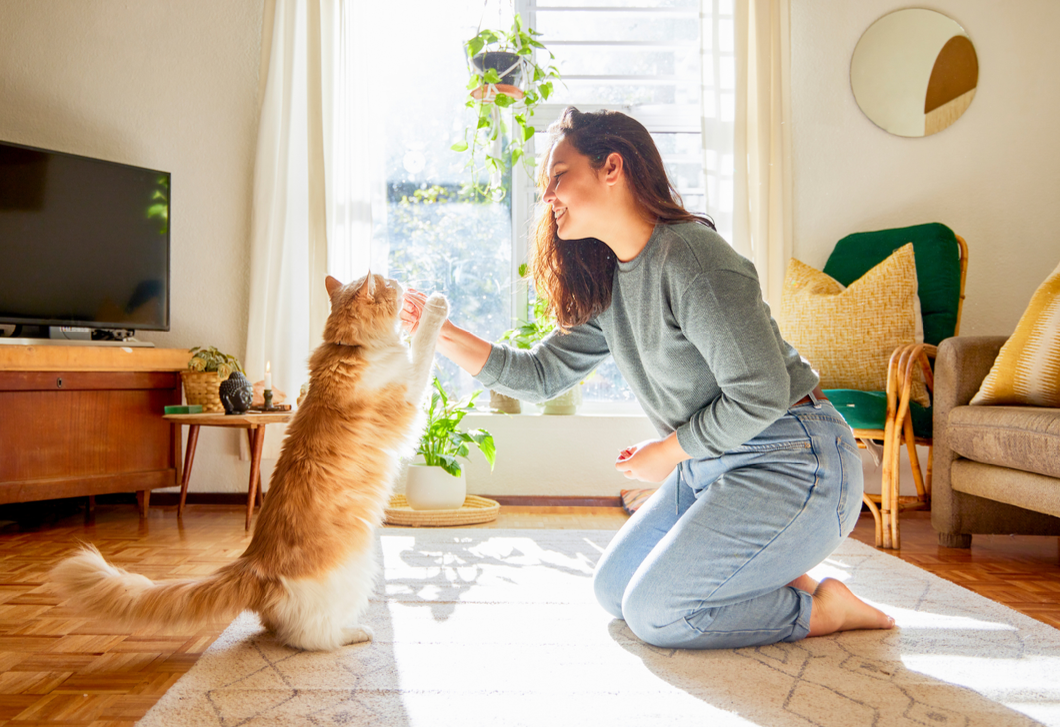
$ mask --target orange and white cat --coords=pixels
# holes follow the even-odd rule
[[[257,612],[265,626],[287,645],[308,650],[328,650],[371,639],[371,630],[361,622],[377,575],[374,534],[390,496],[400,457],[410,452],[422,426],[421,405],[427,389],[438,333],[448,313],[448,303],[440,294],[431,295],[409,345],[402,344],[399,316],[404,292],[398,282],[372,274],[347,286],[328,276],[326,286],[332,303],[322,342],[310,359],[311,382],[307,395],[291,420],[250,545],[238,559],[203,579],[157,582],[109,565],[92,545],[57,565],[51,573],[60,592],[85,611],[133,623],[165,625],[191,625],[233,617],[245,609]]]

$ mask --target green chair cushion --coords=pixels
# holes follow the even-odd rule
[[[884,429],[886,419],[887,401],[885,392],[850,390],[842,389],[840,390],[825,390],[824,394],[853,429]],[[924,407],[914,402],[910,403],[914,433],[917,437],[932,438],[932,411],[930,407]]]
[[[960,303],[960,247],[952,230],[940,223],[930,223],[914,226],[848,235],[837,243],[822,271],[847,287],[892,254],[896,249],[909,242],[913,242],[918,280],[918,295],[921,306],[925,342],[936,346],[944,339],[954,335]]]

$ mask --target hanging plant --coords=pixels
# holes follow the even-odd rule
[[[467,87],[470,93],[466,106],[473,111],[473,122],[465,130],[464,139],[451,147],[455,151],[468,153],[467,167],[471,172],[471,181],[467,188],[473,193],[497,201],[504,198],[505,191],[501,182],[504,172],[522,162],[528,174],[532,173],[532,161],[525,153],[525,146],[535,133],[532,121],[536,108],[550,97],[560,74],[552,63],[554,56],[537,38],[542,34],[524,25],[520,14],[515,14],[511,27],[506,30],[489,29],[481,30],[464,44],[469,75]],[[538,58],[547,53],[548,61],[535,62],[535,50],[540,52]]]

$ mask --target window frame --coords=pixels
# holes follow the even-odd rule
[[[523,170],[516,169],[512,177],[512,317],[513,321],[525,322],[529,294],[527,282],[518,277],[519,263],[528,259],[529,237],[537,211],[536,184]],[[653,134],[681,133],[698,135],[702,146],[701,101],[694,111],[687,107],[661,107],[657,105],[634,105],[583,103],[573,102],[582,111],[619,110],[638,120]],[[515,0],[514,7],[529,27],[537,28],[537,11],[541,9],[550,12],[591,12],[631,14],[642,13],[688,17],[699,23],[700,9],[605,6],[552,6],[532,0]],[[701,38],[694,42],[620,41],[547,41],[548,47],[625,47],[642,49],[661,48],[669,49],[681,44],[701,52]],[[584,401],[579,410],[592,414],[645,415],[636,401]],[[535,111],[533,125],[540,133],[559,117],[569,104],[543,103]],[[569,80],[632,80],[659,77],[628,75],[577,75],[563,77]],[[527,157],[537,159],[535,139],[529,139],[526,148]],[[699,163],[703,191],[706,196],[705,160],[701,156]],[[696,78],[696,83],[702,87],[702,78]]]

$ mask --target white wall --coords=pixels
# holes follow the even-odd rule
[[[969,265],[961,329],[963,335],[1010,334],[1034,290],[1060,262],[1060,137],[1055,128],[1060,112],[1060,49],[1055,40],[1060,24],[1060,4],[1054,0],[1021,0],[1005,4],[990,0],[948,0],[915,4],[947,14],[963,26],[976,48],[980,66],[978,90],[970,108],[954,125],[935,135],[916,139],[893,136],[875,126],[859,109],[849,86],[850,58],[862,33],[879,17],[910,5],[900,0],[793,0],[791,14],[794,256],[819,269],[838,239],[852,232],[941,221],[965,238],[969,246]]]
[[[250,194],[256,135],[263,3],[259,0],[3,0],[0,4],[0,139],[172,172],[171,242],[172,250],[171,332],[138,332],[139,337],[173,349],[212,344],[242,359],[246,339]],[[195,491],[247,490],[247,465],[238,459],[237,433],[213,429],[201,435],[191,485]]]
[[[523,402],[524,413],[519,415],[471,414],[464,420],[470,428],[484,428],[494,436],[497,449],[496,465],[492,471],[481,455],[474,450],[465,466],[468,492],[480,495],[534,495],[558,497],[617,497],[622,489],[644,487],[644,483],[629,481],[615,470],[614,463],[620,451],[625,447],[657,436],[644,415],[579,414],[575,416],[541,415],[537,406]]]

